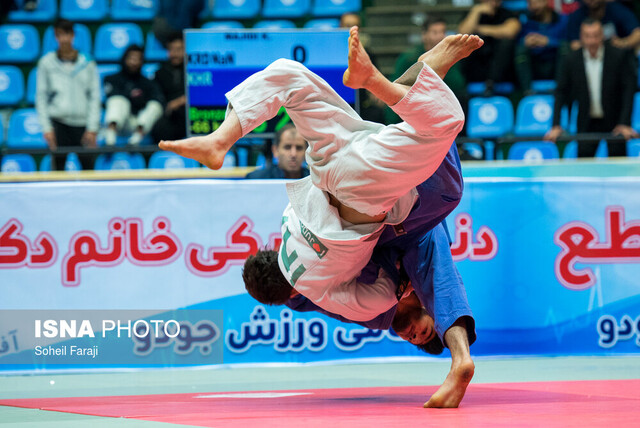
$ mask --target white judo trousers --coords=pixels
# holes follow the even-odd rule
[[[239,118],[243,135],[274,116],[283,105],[299,131],[309,144],[306,156],[311,176],[286,185],[290,201],[283,215],[283,243],[280,250],[279,263],[282,272],[296,290],[324,309],[355,321],[368,321],[396,304],[395,285],[383,273],[373,285],[357,283],[356,278],[369,260],[384,224],[398,224],[407,217],[416,200],[415,187],[433,174],[441,163],[464,123],[462,108],[452,92],[429,66],[423,63],[416,63],[396,82],[411,86],[408,92],[392,109],[403,119],[402,123],[387,126],[362,120],[352,108],[321,78],[296,61],[279,59],[262,71],[251,76],[227,94],[227,99]],[[342,203],[366,215],[388,214],[384,223],[353,225],[341,219],[336,208],[329,204],[328,192]]]

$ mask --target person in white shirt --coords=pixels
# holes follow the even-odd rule
[[[59,46],[57,50],[44,55],[38,63],[35,104],[43,130],[43,135],[50,149],[54,150],[61,146],[96,147],[96,137],[99,129],[100,113],[100,90],[99,77],[95,61],[87,55],[74,49],[72,45],[74,38],[73,23],[64,19],[59,19],[54,25],[54,33]],[[52,169],[63,169],[65,155],[52,155]],[[79,156],[83,169],[92,169],[92,156],[87,154]]]

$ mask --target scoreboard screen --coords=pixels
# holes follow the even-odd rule
[[[342,76],[347,66],[348,38],[348,30],[335,30],[323,31],[300,29],[290,30],[187,30],[185,34],[186,66],[187,120],[189,135],[207,134],[215,130],[224,119],[227,103],[225,94],[252,74],[261,70],[279,58],[287,58],[300,62],[327,81],[340,96],[354,107],[356,96],[356,91],[343,85]],[[290,120],[283,108],[276,117],[255,129],[254,133],[270,133],[276,131]]]

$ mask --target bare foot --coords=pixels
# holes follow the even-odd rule
[[[193,159],[210,168],[216,170],[221,168],[226,154],[229,148],[225,148],[222,144],[216,143],[216,139],[211,135],[200,136],[174,141],[161,141],[158,146],[163,150],[171,151],[179,155]]]
[[[367,87],[368,81],[380,73],[372,63],[360,40],[358,32],[358,26],[353,26],[350,30],[348,53],[348,67],[343,76],[343,82],[345,86],[355,89]]]
[[[474,51],[482,46],[484,42],[479,36],[475,35],[462,34],[459,34],[446,37],[430,50],[421,56],[418,60],[424,62],[428,65],[443,79],[449,70],[455,63],[468,56]]]
[[[474,374],[475,367],[472,360],[469,358],[452,368],[444,382],[440,387],[423,406],[426,408],[457,408],[465,395],[466,389]]]
[[[221,125],[212,133],[206,136],[198,136],[175,141],[161,141],[158,146],[163,150],[171,151],[179,155],[193,159],[210,168],[216,170],[221,168],[226,154],[236,141],[243,136],[240,122],[235,109],[231,110]]]

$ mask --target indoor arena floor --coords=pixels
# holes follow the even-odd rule
[[[640,356],[617,357],[477,358],[475,376],[459,409],[423,409],[422,405],[444,380],[449,368],[449,359],[426,358],[283,365],[249,365],[129,371],[105,371],[97,373],[65,372],[0,375],[0,428],[19,427],[47,428],[52,427],[159,427],[182,426],[218,427],[235,426],[326,428],[349,427],[399,427],[406,423],[412,426],[465,427],[599,427],[616,428],[640,426]]]

